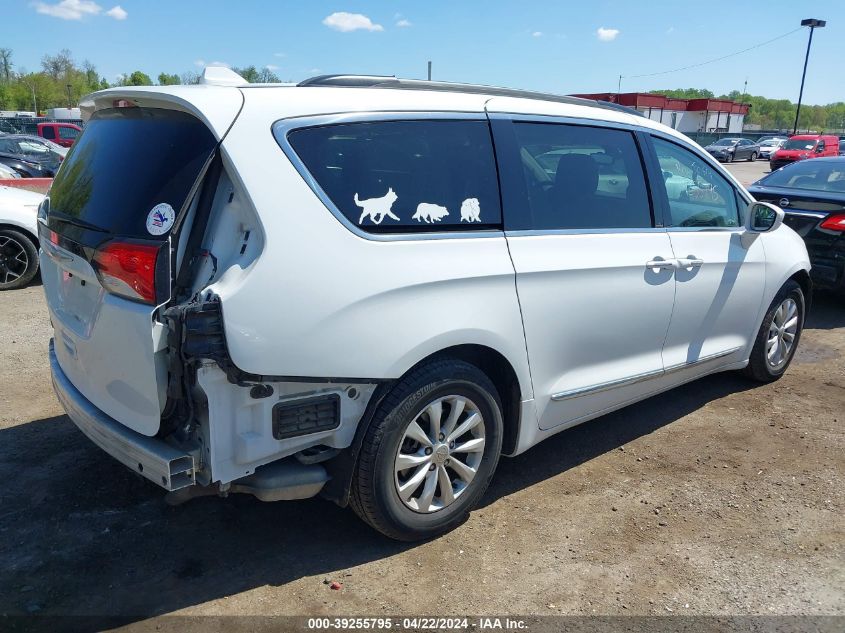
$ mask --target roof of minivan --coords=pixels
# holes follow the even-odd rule
[[[284,118],[373,111],[392,112],[429,112],[502,113],[565,117],[609,121],[650,128],[681,138],[686,137],[671,128],[626,109],[591,100],[485,86],[434,82],[430,87],[425,81],[403,82],[407,84],[401,87],[385,82],[377,86],[308,84],[303,85],[275,84],[141,86],[116,87],[93,93],[82,99],[83,118],[88,118],[94,110],[111,107],[115,99],[125,98],[142,107],[161,107],[165,103],[193,113],[203,119],[220,137],[242,108],[247,108],[255,114],[267,115],[273,121]]]

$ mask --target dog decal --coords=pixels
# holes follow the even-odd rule
[[[439,222],[443,218],[449,215],[448,209],[445,207],[429,203],[419,203],[416,213],[412,217],[412,219],[422,222],[430,223],[435,222]]]
[[[381,223],[386,216],[396,221],[400,221],[400,218],[393,213],[391,209],[398,197],[391,186],[385,195],[379,198],[373,198],[361,200],[356,192],[354,195],[354,201],[357,206],[363,209],[359,220],[359,224],[363,223],[365,218],[369,217],[370,221],[377,225]]]
[[[477,222],[481,222],[480,213],[480,204],[478,198],[469,198],[464,200],[461,206],[460,213],[460,221],[463,222],[465,221],[470,223]]]

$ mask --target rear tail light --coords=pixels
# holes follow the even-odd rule
[[[820,228],[841,232],[845,232],[845,214],[835,214],[837,215],[832,215],[827,218],[821,223]]]
[[[161,247],[147,244],[139,244],[116,241],[112,241],[99,249],[93,257],[93,263],[101,283],[108,292],[130,299],[150,304],[155,303],[156,293],[155,283],[157,258]]]

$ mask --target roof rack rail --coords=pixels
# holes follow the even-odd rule
[[[305,87],[339,87],[362,88],[380,88],[450,92],[521,98],[601,108],[625,112],[639,116],[644,116],[640,112],[632,108],[609,102],[592,100],[583,98],[524,90],[474,84],[422,80],[402,79],[391,76],[337,74],[316,76],[302,81],[296,86]]]

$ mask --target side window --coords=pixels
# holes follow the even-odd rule
[[[288,140],[312,176],[334,204],[351,223],[369,232],[418,232],[472,230],[501,227],[501,216],[496,169],[488,124],[483,121],[395,121],[342,124],[294,130],[288,134]]]
[[[825,147],[825,142],[824,140],[820,140],[816,149],[817,152],[821,152],[824,151]]]
[[[703,159],[676,144],[657,138],[652,139],[661,169],[669,206],[669,216],[666,226],[683,227],[736,227],[740,225],[736,192],[732,185]]]
[[[42,135],[44,138],[52,140],[55,139],[55,128],[51,126],[44,126],[42,129]]]
[[[79,133],[77,129],[66,127],[58,127],[59,134],[59,138],[65,140],[71,140],[76,139]]]
[[[633,134],[626,131],[569,124],[514,122],[514,129],[527,191],[533,229],[647,228],[653,226],[651,210],[641,158]]]

